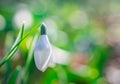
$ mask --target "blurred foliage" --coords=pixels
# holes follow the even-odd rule
[[[106,70],[108,62],[112,59],[113,56],[117,54],[120,55],[120,53],[116,53],[115,50],[117,46],[120,42],[120,38],[118,37],[120,32],[117,23],[118,25],[120,20],[119,13],[120,15],[119,8],[120,8],[119,4],[120,0],[62,0],[0,0],[0,57],[1,62],[4,58],[5,54],[9,52],[12,44],[13,45],[14,41],[17,37],[18,32],[24,22],[25,28],[24,35],[27,35],[24,40],[20,43],[18,51],[14,54],[12,58],[5,63],[0,69],[0,83],[3,84],[108,84],[109,80],[106,77]],[[46,24],[48,28],[47,30],[48,36],[52,45],[53,46],[69,54],[68,63],[66,59],[67,64],[63,64],[57,63],[54,68],[49,68],[44,72],[38,71],[34,64],[33,51],[33,47],[35,44],[38,37],[39,28],[42,22]],[[63,53],[61,54],[59,52],[55,53],[56,58],[58,53],[63,57],[67,55]],[[116,28],[118,28],[118,30],[113,29]],[[29,31],[32,34],[28,34]],[[59,58],[56,60],[60,60]]]

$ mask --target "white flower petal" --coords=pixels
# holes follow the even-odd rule
[[[34,50],[34,56],[35,64],[36,66],[39,70],[44,72],[48,67],[51,59],[51,55],[52,51],[49,41],[47,35],[41,35],[41,37],[38,41]]]

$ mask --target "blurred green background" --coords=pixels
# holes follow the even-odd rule
[[[120,84],[120,64],[119,66],[120,60],[120,5],[119,7],[120,1],[118,0],[0,0],[0,61],[4,56],[8,52],[15,40],[17,36],[18,32],[24,22],[25,26],[25,34],[35,29],[39,29],[38,25],[40,25],[43,21],[47,26],[47,32],[50,42],[52,46],[54,60],[55,64],[53,68],[49,68],[44,72],[39,71],[36,67],[34,61],[33,55],[28,54],[31,52],[30,47],[34,37],[35,33],[30,34],[20,45],[19,49],[10,60],[1,67],[0,68],[0,84]]]

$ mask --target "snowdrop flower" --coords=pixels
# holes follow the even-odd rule
[[[35,64],[38,69],[43,72],[47,69],[50,64],[52,60],[51,54],[52,52],[51,46],[49,42],[48,36],[46,34],[46,28],[45,24],[42,24],[41,29],[41,36],[36,45],[34,51],[34,56]]]

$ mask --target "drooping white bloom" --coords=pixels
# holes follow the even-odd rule
[[[35,64],[36,66],[39,70],[44,72],[48,67],[52,60],[51,54],[52,52],[51,46],[49,42],[48,36],[46,34],[46,26],[43,24],[42,23],[41,30],[41,36],[36,45],[34,51],[34,56]]]

